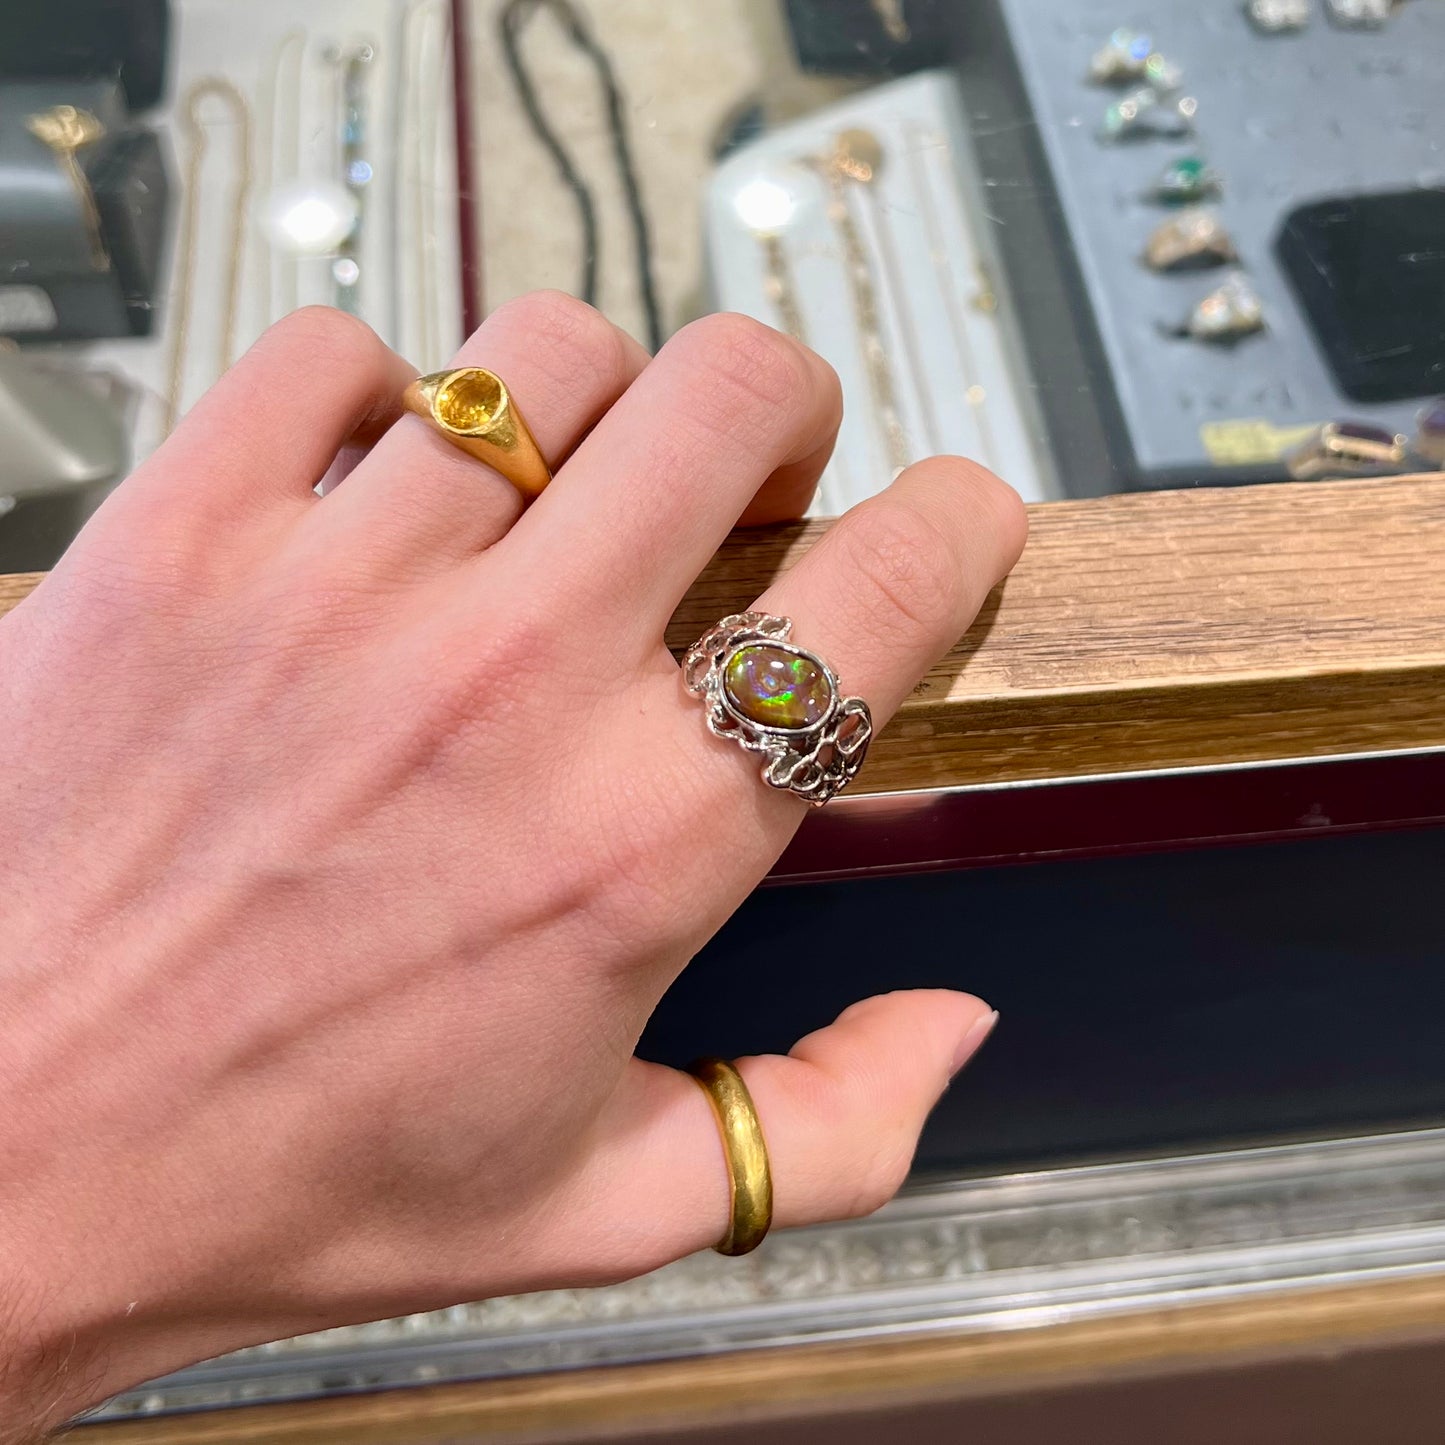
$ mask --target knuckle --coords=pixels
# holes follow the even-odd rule
[[[337,309],[321,305],[308,305],[293,312],[274,324],[267,334],[268,345],[283,346],[303,359],[334,364],[338,358],[354,363],[380,354],[385,348],[379,336],[367,323],[355,316]]]
[[[865,590],[871,625],[907,635],[933,632],[955,613],[955,596],[961,584],[959,562],[947,538],[922,513],[907,505],[887,502],[859,512],[837,524],[844,563],[855,583]]]
[[[579,365],[610,384],[626,373],[628,347],[625,335],[595,308],[560,290],[539,290],[509,301],[494,311],[490,324],[505,332],[515,328],[544,369],[559,380],[576,381]]]
[[[781,415],[792,413],[807,401],[814,385],[804,356],[794,341],[751,317],[733,313],[720,313],[693,322],[679,334],[678,349],[707,375],[709,388],[700,400],[711,399],[711,413],[719,424],[738,416],[744,403],[760,404]],[[747,425],[756,425],[756,416],[748,415]]]
[[[1018,550],[1022,548],[1028,529],[1028,514],[1022,499],[1016,490],[987,468],[969,458],[954,456],[938,456],[916,463],[910,470],[938,486],[941,491],[956,495],[961,492],[970,511],[978,515],[981,523]]]

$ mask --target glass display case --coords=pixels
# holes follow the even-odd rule
[[[95,1413],[112,1425],[264,1403],[798,1346],[1048,1330],[1114,1315],[1431,1280],[1445,1272],[1445,1099],[1435,896],[1445,821],[1445,98],[1445,9],[1434,0],[1163,0],[1135,8],[1087,0],[322,0],[57,0],[16,20],[0,61],[0,604],[12,605],[221,372],[277,318],[313,302],[354,312],[422,370],[440,366],[501,302],[543,286],[584,296],[652,349],[708,311],[744,311],[814,346],[839,372],[847,407],[838,446],[806,519],[730,538],[674,620],[674,648],[752,597],[836,517],[923,456],[957,452],[985,463],[1031,504],[1032,540],[1020,566],[879,739],[856,792],[809,819],[767,885],[695,963],[654,1020],[643,1050],[663,1061],[776,1047],[864,992],[931,982],[979,988],[1004,1008],[1006,1029],[930,1127],[911,1191],[875,1219],[772,1238],[747,1264],[698,1257],[629,1285],[489,1302],[251,1349],[128,1393]],[[721,1007],[719,978],[753,927],[821,932],[853,966],[781,980],[764,1004]]]

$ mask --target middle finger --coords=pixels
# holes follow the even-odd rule
[[[833,448],[843,406],[837,377],[826,362],[792,339],[742,315],[714,315],[693,323],[677,334],[593,431],[500,548],[524,578],[558,557],[568,560],[560,591],[577,615],[600,619],[653,646],[677,603],[733,526],[797,517],[804,511]]]
[[[514,523],[524,504],[516,489],[492,468],[460,450],[418,417],[406,413],[312,515],[322,550],[341,548],[424,568],[465,558],[496,543]],[[454,358],[452,366],[481,366],[496,372],[507,386],[549,465],[555,469],[569,457],[583,436],[641,373],[649,358],[643,347],[585,303],[559,292],[534,292],[494,311]]]

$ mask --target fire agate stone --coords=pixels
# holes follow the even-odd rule
[[[832,702],[832,687],[826,674],[815,661],[770,644],[754,644],[739,648],[726,663],[723,683],[728,701],[739,715],[763,727],[800,730],[816,726],[827,714]]]

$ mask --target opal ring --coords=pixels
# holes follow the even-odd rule
[[[751,611],[725,618],[694,644],[685,657],[683,675],[687,690],[705,703],[707,727],[718,737],[730,739],[764,759],[761,777],[769,786],[789,792],[819,807],[844,789],[861,768],[873,731],[870,709],[863,699],[843,696],[836,674],[819,656],[790,642],[791,619]]]
[[[745,1083],[733,1065],[721,1059],[704,1059],[694,1064],[689,1072],[708,1098],[720,1132],[729,1179],[730,1208],[728,1226],[722,1238],[713,1247],[718,1253],[729,1256],[745,1255],[757,1247],[770,1229],[773,1207],[772,1181],[766,1145],[757,1112]]]
[[[403,393],[403,405],[458,448],[500,473],[529,501],[540,495],[552,478],[550,470],[505,384],[492,371],[470,366],[426,375],[413,380]]]

